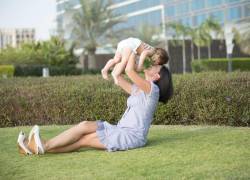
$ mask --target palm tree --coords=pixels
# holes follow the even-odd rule
[[[211,47],[213,36],[212,38],[212,33],[214,32],[217,38],[220,34],[220,36],[223,34],[221,26],[217,21],[212,18],[209,18],[201,24],[201,28],[204,34],[202,35],[207,37],[205,39],[205,44],[207,45],[208,49],[208,58],[211,59]]]
[[[209,39],[211,38],[207,33],[206,27],[201,25],[200,26],[194,27],[192,31],[193,31],[193,43],[197,46],[198,52],[198,59],[200,60],[201,57],[200,48],[205,46],[209,43],[207,42],[212,40]]]
[[[161,30],[160,27],[156,27],[149,24],[140,24],[137,30],[138,31],[135,31],[136,36],[143,41],[153,46],[159,45],[163,40],[160,37],[162,33],[161,34]]]
[[[88,1],[84,0],[80,0],[81,7],[77,12],[73,12],[73,18],[72,16],[73,22],[72,27],[71,37],[78,47],[84,47],[84,50],[88,53],[89,69],[96,69],[95,52],[100,41],[99,40],[104,38],[112,27],[117,24],[123,21],[123,17],[118,17],[114,14],[112,9],[109,8],[112,2],[109,0],[105,1],[101,0],[94,0]],[[73,10],[69,8],[66,11],[70,13]]]
[[[249,32],[250,26],[250,18],[246,19],[242,21],[241,21],[236,25],[238,25],[237,32],[235,29],[237,44],[238,42],[241,50],[241,51],[245,53],[250,55],[250,30]]]
[[[173,30],[174,30],[175,34],[174,32],[172,44],[176,45],[180,45],[181,43],[182,47],[182,51],[183,67],[183,73],[186,73],[186,53],[185,48],[186,50],[185,41],[185,37],[187,37],[189,33],[189,28],[186,26],[178,22],[172,22],[174,23],[169,23],[167,24],[167,28],[169,28]]]

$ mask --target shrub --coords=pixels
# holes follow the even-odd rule
[[[65,49],[65,41],[61,40],[60,39],[56,37],[52,37],[51,39],[47,41],[22,43],[19,48],[8,47],[4,49],[0,52],[0,64],[4,65],[8,64],[19,65],[27,64],[25,65],[32,65],[41,64],[53,66],[61,66],[74,65],[78,62],[78,58],[74,56],[73,52],[74,46],[72,46],[69,50]]]
[[[37,65],[16,65],[15,68],[14,76],[42,76],[42,70],[44,67],[48,67],[49,69],[49,73],[51,76],[62,75],[80,75],[82,72],[82,70],[77,68],[73,65],[63,66],[55,66]]]
[[[228,60],[224,58],[219,58],[217,59],[209,59],[195,60],[191,62],[192,70],[193,72],[212,71],[227,71],[228,69]],[[237,70],[244,71],[250,71],[250,58],[232,58],[232,67],[233,71]]]
[[[6,80],[4,79],[0,80],[0,127],[40,124],[70,124],[77,123],[83,120],[96,120],[101,119],[109,121],[111,123],[116,123],[122,116],[126,107],[126,101],[127,95],[110,81],[103,80],[100,75],[87,75],[83,76],[40,78],[35,77],[31,78],[14,78]],[[195,124],[221,125],[242,126],[249,126],[250,122],[250,72],[236,72],[228,74],[221,72],[215,72],[213,73],[205,73],[181,75],[173,75],[174,89],[174,97],[166,104],[159,104],[154,119],[153,124],[182,124],[186,125]]]
[[[14,66],[10,65],[0,65],[0,78],[5,77],[13,77],[14,71]]]

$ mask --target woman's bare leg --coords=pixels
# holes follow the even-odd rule
[[[48,140],[42,141],[45,142],[44,145],[45,149],[51,149],[68,145],[73,143],[77,141],[84,135],[89,134],[95,132],[97,128],[97,124],[96,121],[83,121],[78,124],[65,131],[58,135]]]
[[[115,65],[114,69],[111,74],[112,74],[115,84],[119,83],[118,82],[117,78],[124,70],[130,55],[132,52],[132,50],[128,48],[125,48],[122,53],[122,58],[120,63],[119,61],[119,63]]]
[[[80,148],[87,147],[91,147],[99,149],[106,149],[104,145],[100,142],[98,137],[95,131],[94,133],[86,134],[88,135],[83,135],[82,137],[72,144],[64,146],[51,149],[52,148],[45,149],[45,152],[58,153],[70,152],[79,150]]]
[[[118,52],[116,52],[114,58],[109,60],[101,71],[102,75],[104,79],[108,80],[108,73],[109,69],[115,65],[116,64],[120,62],[121,58],[121,54]]]

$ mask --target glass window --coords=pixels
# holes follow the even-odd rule
[[[236,20],[241,18],[241,8],[239,7],[236,7],[228,9],[228,15],[227,19],[230,20]]]
[[[169,7],[165,9],[165,15],[170,17],[174,17],[175,15],[175,7],[173,6],[171,7]]]
[[[189,10],[189,8],[188,3],[183,3],[178,5],[177,4],[176,10],[177,14],[183,14],[188,12]]]
[[[227,3],[239,2],[239,0],[225,0],[226,4]]]
[[[244,7],[245,17],[249,17],[250,15],[250,5],[247,5]]]
[[[198,26],[202,24],[206,19],[206,15],[204,14],[196,16],[193,17],[193,24],[194,26]]]
[[[201,9],[205,7],[205,0],[193,0],[191,1],[192,5],[192,10],[196,10]]]
[[[65,10],[65,3],[59,3],[61,4],[57,4],[56,7],[57,12],[59,12]]]
[[[191,26],[191,19],[187,17],[179,19],[179,22],[186,26]]]
[[[210,7],[216,6],[222,4],[222,0],[207,0],[207,5]]]
[[[224,15],[223,11],[217,11],[210,13],[210,17],[211,17],[216,20],[220,23],[222,24],[224,21]]]

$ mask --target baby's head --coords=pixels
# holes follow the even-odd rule
[[[166,64],[169,60],[169,56],[167,52],[167,51],[162,48],[155,48],[153,55],[151,57],[152,60],[155,65],[161,65]]]

